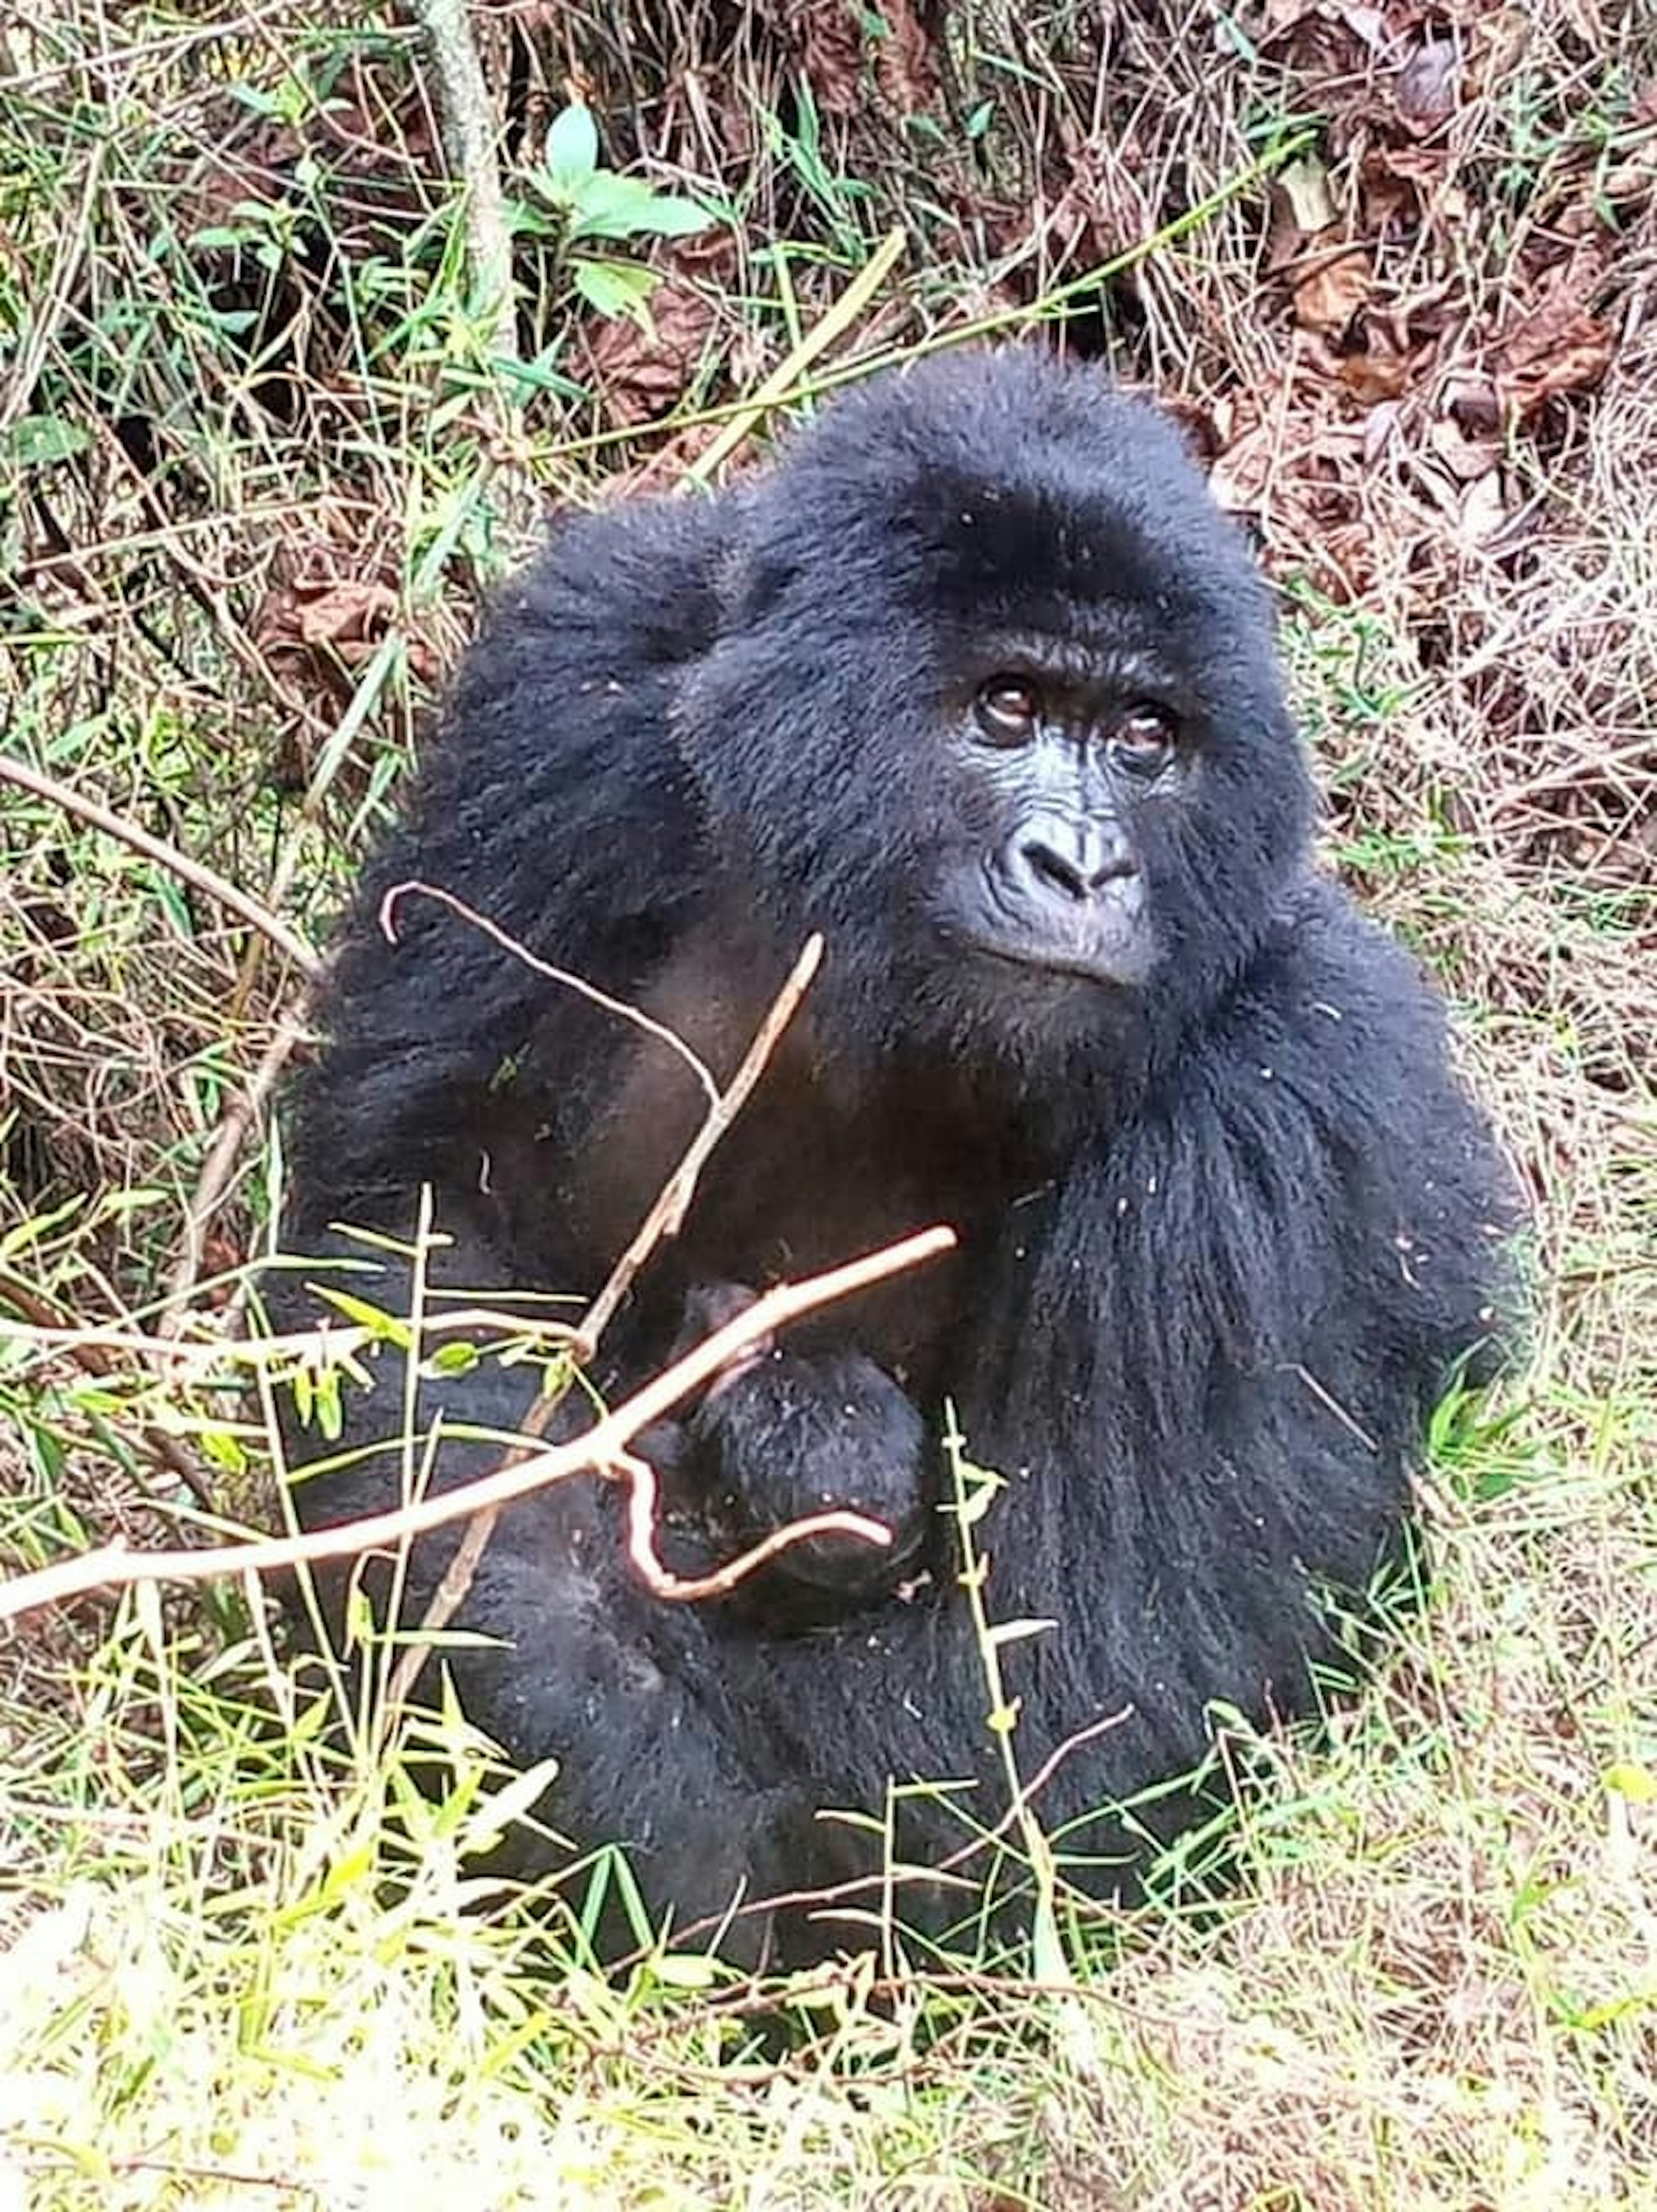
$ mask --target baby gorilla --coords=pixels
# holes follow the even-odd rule
[[[1403,1553],[1410,1470],[1446,1385],[1491,1365],[1508,1300],[1512,1198],[1483,1121],[1450,1072],[1440,1006],[1410,960],[1311,867],[1312,791],[1275,660],[1269,593],[1167,423],[1084,369],[1020,350],[939,358],[838,399],[763,473],[713,500],[637,503],[568,525],[496,605],[338,943],[320,1007],[325,1042],[289,1099],[290,1249],[323,1261],[352,1249],[336,1224],[408,1236],[423,1183],[443,1233],[432,1297],[595,1292],[706,1109],[683,1057],[425,899],[405,899],[394,945],[375,919],[387,889],[417,877],[456,894],[543,958],[642,1008],[728,1079],[808,933],[826,939],[825,969],[750,1103],[714,1155],[680,1233],[654,1258],[603,1342],[601,1386],[622,1393],[755,1291],[942,1221],[958,1232],[952,1255],[803,1321],[649,1440],[664,1470],[668,1559],[703,1565],[825,1504],[876,1514],[894,1543],[813,1539],[714,1606],[665,1604],[631,1570],[612,1486],[568,1482],[505,1513],[458,1617],[475,1637],[444,1654],[470,1712],[517,1759],[561,1762],[545,1816],[578,1844],[627,1844],[647,1899],[682,1924],[740,1907],[723,1939],[744,1955],[801,1959],[847,1936],[846,1921],[765,1899],[838,1879],[865,1911],[892,1863],[899,1914],[932,1928],[972,1901],[900,1869],[934,1867],[1014,1893],[1002,1728],[1069,1882],[1109,1897],[1212,1797],[1198,1779],[1218,1705],[1260,1722],[1315,1707],[1374,1577]],[[346,1405],[347,1452],[295,1489],[309,1526],[387,1505],[406,1478],[400,1353],[387,1346],[375,1387]],[[416,1415],[511,1433],[534,1386],[490,1359],[459,1374],[424,1360]],[[1001,1480],[970,1525],[990,1619],[1020,1626],[997,1650],[1006,1707],[994,1728],[946,1430]],[[414,1547],[402,1617],[417,1621],[454,1548],[452,1531]],[[491,1465],[501,1447],[446,1436],[431,1455],[440,1487]],[[281,1318],[314,1319],[316,1267],[283,1278]],[[398,1311],[408,1289],[390,1261],[369,1294]]]

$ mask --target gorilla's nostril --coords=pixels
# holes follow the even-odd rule
[[[1080,832],[1074,840],[1060,840],[1046,835],[1027,836],[1019,842],[1014,854],[1015,866],[1036,890],[1057,894],[1071,902],[1081,903],[1098,896],[1111,883],[1136,872],[1132,854],[1120,842]]]
[[[1073,901],[1080,902],[1088,897],[1090,887],[1078,864],[1042,841],[1032,840],[1021,846],[1019,856],[1028,872],[1043,888],[1053,889]]]

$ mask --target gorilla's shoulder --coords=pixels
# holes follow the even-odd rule
[[[642,670],[677,667],[708,648],[718,623],[717,579],[732,537],[738,505],[731,500],[664,497],[631,501],[596,512],[572,514],[556,519],[535,557],[502,586],[487,610],[479,645],[463,665],[454,704],[460,708],[477,689],[515,684],[539,662],[557,670],[579,660],[587,681],[635,679]]]

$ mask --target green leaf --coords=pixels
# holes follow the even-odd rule
[[[591,111],[582,103],[572,103],[555,118],[547,133],[544,158],[545,173],[557,196],[574,200],[596,169],[599,153],[598,131]]]
[[[648,330],[649,319],[645,307],[658,281],[655,271],[633,263],[578,259],[571,265],[572,282],[582,298],[600,315],[610,317],[627,314]]]
[[[9,459],[25,467],[55,465],[85,450],[91,441],[91,434],[81,426],[56,415],[24,415],[11,425],[3,442]]]
[[[624,240],[637,236],[683,236],[708,228],[711,219],[704,210],[689,199],[656,193],[645,180],[604,170],[596,171],[581,188],[572,205],[571,238]]]
[[[1657,1777],[1646,1766],[1629,1762],[1620,1762],[1610,1766],[1604,1777],[1605,1787],[1632,1803],[1643,1805],[1657,1802]]]
[[[322,1285],[321,1295],[345,1317],[363,1328],[375,1340],[387,1342],[406,1352],[413,1348],[414,1333],[411,1324],[333,1285]]]

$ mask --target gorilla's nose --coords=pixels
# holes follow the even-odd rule
[[[1026,897],[1084,905],[1108,894],[1112,885],[1138,872],[1131,843],[1121,825],[1047,812],[1027,819],[1011,841],[1005,863],[1013,887]]]

